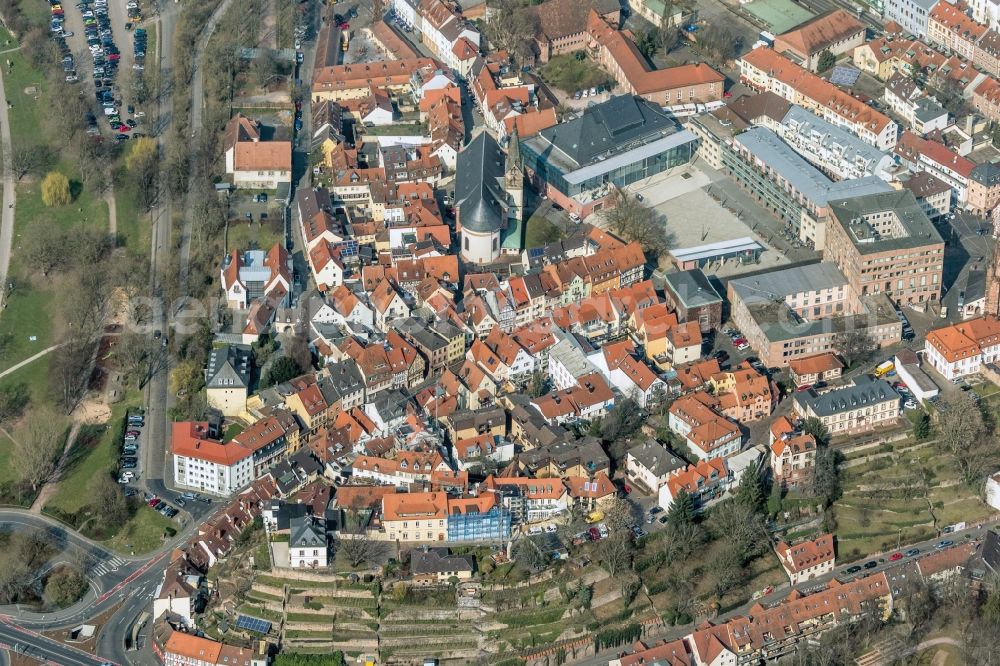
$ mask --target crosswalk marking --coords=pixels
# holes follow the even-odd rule
[[[95,576],[100,577],[116,570],[120,567],[127,563],[124,560],[116,556],[106,562],[102,562],[91,569],[91,571]]]

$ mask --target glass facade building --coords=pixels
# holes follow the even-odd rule
[[[511,530],[511,512],[502,506],[495,506],[485,513],[472,511],[461,513],[453,513],[448,516],[447,527],[449,541],[504,540],[509,538]]]

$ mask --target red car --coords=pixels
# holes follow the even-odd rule
[[[148,505],[148,506],[152,507],[154,506],[160,501],[158,497],[154,496],[153,498],[149,500]]]
[[[733,95],[734,94],[730,91],[726,91],[723,96],[725,97],[723,98],[731,98]]]
[[[899,552],[895,552],[897,553],[893,553],[889,558],[888,557],[889,561],[897,561],[903,559],[904,555]]]
[[[591,527],[588,531],[589,536],[591,541],[596,541],[600,540],[600,531],[595,527]]]
[[[350,27],[349,23],[345,22],[339,25],[338,28],[342,30],[348,30]]]
[[[632,491],[631,485],[625,484],[624,483],[623,488],[625,494],[630,494]]]

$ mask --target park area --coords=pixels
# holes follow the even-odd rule
[[[614,81],[610,74],[585,55],[582,51],[554,56],[550,61],[540,68],[539,74],[546,81],[569,95],[573,95],[575,92],[600,86],[609,87],[614,85]]]

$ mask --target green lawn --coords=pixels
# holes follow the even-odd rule
[[[529,248],[539,247],[562,239],[564,235],[561,229],[550,221],[543,215],[536,215],[531,216],[526,224],[525,241],[525,246]]]
[[[178,526],[175,522],[152,509],[147,506],[143,505],[115,536],[103,543],[119,552],[127,554],[140,554],[149,552],[154,550],[162,544],[164,534],[169,530],[175,531]]]
[[[141,396],[136,389],[130,389],[125,399],[112,406],[112,417],[106,426],[96,426],[104,430],[101,432],[94,432],[95,436],[87,438],[83,429],[71,455],[67,472],[59,483],[56,492],[45,504],[45,509],[57,511],[64,514],[76,514],[86,503],[88,484],[94,475],[109,472],[116,464],[118,453],[118,443],[116,439],[119,432],[120,421],[125,418],[126,410],[141,405]]]
[[[541,77],[556,87],[569,94],[596,86],[606,86],[613,83],[612,77],[603,69],[589,58],[577,59],[574,54],[564,54],[555,56],[538,71]]]
[[[14,472],[10,467],[9,462],[13,454],[14,444],[12,440],[4,434],[0,432],[0,485],[16,480]]]
[[[227,234],[227,253],[235,249],[241,250],[256,249],[267,251],[277,243],[283,242],[283,230],[280,215],[280,210],[269,214],[269,219],[262,224],[258,220],[251,223],[244,221],[238,221],[230,222]]]
[[[129,252],[145,255],[149,253],[151,238],[151,224],[148,214],[140,214],[135,204],[134,197],[126,189],[126,185],[124,183],[116,185],[115,194],[117,231],[120,245],[126,247]]]

